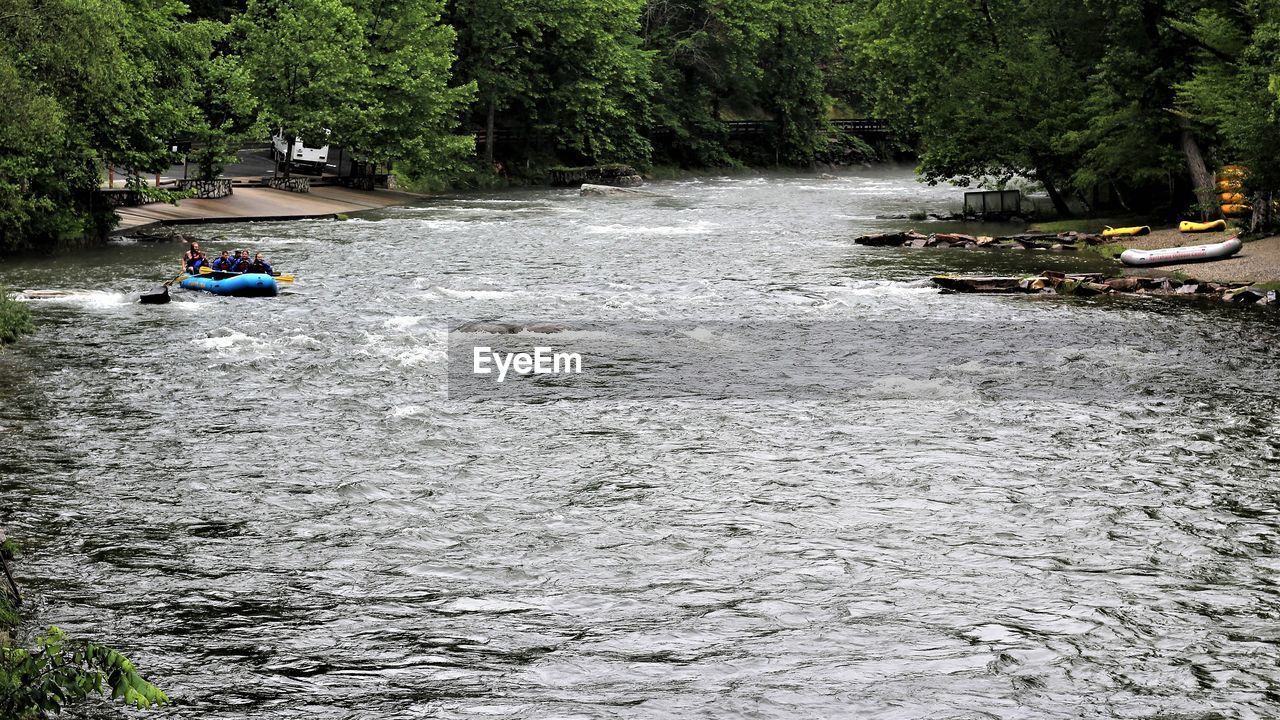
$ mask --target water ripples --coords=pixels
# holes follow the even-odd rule
[[[1089,259],[852,247],[851,236],[890,224],[863,219],[885,212],[950,209],[958,192],[914,185],[908,173],[872,172],[838,177],[703,178],[657,185],[666,198],[591,199],[554,189],[441,197],[358,221],[227,225],[208,231],[265,253],[300,280],[286,297],[246,301],[187,295],[160,309],[120,302],[172,271],[174,247],[125,244],[89,261],[23,261],[5,274],[12,285],[97,288],[82,301],[31,302],[43,332],[0,358],[0,462],[7,528],[28,546],[19,569],[35,603],[33,618],[122,647],[178,700],[166,718],[624,717],[913,718],[1270,717],[1277,706],[1277,471],[1280,467],[1275,318],[1262,312],[1150,301],[938,296],[921,280],[934,272],[1091,267]],[[586,400],[462,401],[445,392],[446,330],[466,321],[601,324],[593,342],[613,342],[624,323],[646,322],[720,348],[775,348],[808,322],[835,330],[807,336],[815,353],[847,359],[860,374],[844,388],[797,375],[799,392],[646,399],[623,381]]]

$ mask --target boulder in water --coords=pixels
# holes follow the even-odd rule
[[[580,195],[585,196],[611,196],[624,195],[658,197],[662,197],[661,194],[635,188],[592,184],[584,183],[580,189]]]

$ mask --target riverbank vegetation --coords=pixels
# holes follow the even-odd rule
[[[1229,162],[1247,167],[1245,192],[1257,218],[1270,222],[1280,180],[1280,5],[1262,0],[1111,0],[1089,4],[998,0],[792,0],[280,0],[6,0],[0,28],[10,41],[0,48],[0,96],[8,110],[0,121],[0,251],[46,246],[108,228],[113,214],[94,193],[108,164],[135,178],[170,166],[187,144],[198,175],[214,177],[239,145],[281,131],[286,139],[344,147],[364,172],[394,163],[397,175],[427,188],[463,178],[468,182],[536,180],[546,167],[623,163],[638,167],[802,166],[868,157],[873,151],[863,137],[833,131],[833,116],[873,117],[890,124],[893,139],[880,145],[917,153],[925,181],[992,185],[1028,180],[1042,186],[1059,212],[1219,212],[1212,171]],[[751,138],[733,135],[733,120],[763,120]]]
[[[28,309],[22,304],[9,297],[8,292],[5,288],[0,287],[0,345],[15,342],[18,338],[35,330]]]
[[[34,648],[20,647],[12,641],[11,634],[19,622],[21,598],[8,566],[18,547],[0,531],[0,562],[3,566],[3,576],[0,580],[0,718],[22,720],[46,717],[90,696],[106,696],[140,709],[166,704],[170,701],[166,694],[141,676],[131,661],[117,651],[99,644],[70,637],[58,627],[51,627],[33,640]]]

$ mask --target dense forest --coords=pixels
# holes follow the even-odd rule
[[[810,0],[190,0],[0,0],[0,103],[0,250],[37,247],[102,231],[112,215],[94,196],[108,165],[139,177],[181,161],[173,145],[190,142],[192,166],[204,177],[216,176],[243,141],[264,141],[276,128],[316,143],[322,136],[368,164],[394,161],[397,174],[411,185],[531,177],[555,164],[629,163],[637,167],[809,166],[867,153],[865,142],[832,131],[832,117],[875,117],[890,123],[899,150],[914,153],[924,180],[997,185],[1018,178],[1040,185],[1064,212],[1070,200],[1098,209],[1214,211],[1213,170],[1226,162],[1247,167],[1246,191],[1256,202],[1280,184],[1280,3],[1268,0]],[[727,120],[769,119],[767,135],[748,145],[731,140]]]

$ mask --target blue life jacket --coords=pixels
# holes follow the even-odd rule
[[[214,259],[211,266],[214,271],[226,271],[230,270],[231,260],[229,257],[225,259],[220,256]]]
[[[254,273],[259,273],[271,275],[274,274],[272,266],[264,260],[260,262],[255,260],[249,267],[247,272]]]

